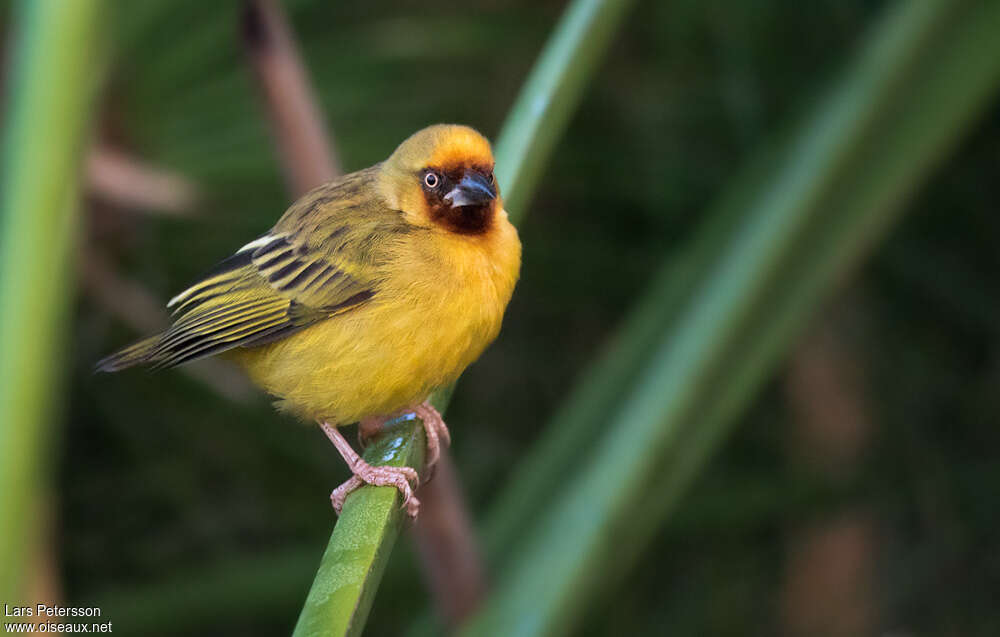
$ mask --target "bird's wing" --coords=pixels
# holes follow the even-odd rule
[[[156,367],[168,367],[237,347],[257,346],[275,341],[316,322],[361,306],[377,295],[381,237],[390,230],[396,214],[380,210],[367,203],[356,179],[349,178],[317,189],[295,204],[269,234],[249,243],[169,302],[175,321],[145,358]]]

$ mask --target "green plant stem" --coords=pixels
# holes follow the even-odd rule
[[[515,224],[522,218],[552,153],[565,130],[582,97],[583,92],[605,54],[614,36],[619,30],[634,0],[575,0],[564,13],[525,83],[502,128],[496,147],[496,174],[503,189],[505,206]]]
[[[571,633],[589,603],[631,564],[778,361],[818,303],[871,248],[897,217],[904,199],[982,111],[1000,76],[1000,61],[993,44],[1000,25],[1000,4],[938,1],[906,3],[893,7],[824,105],[798,130],[774,172],[745,198],[728,199],[718,215],[734,218],[725,206],[738,206],[743,216],[717,244],[717,256],[693,277],[688,301],[675,318],[672,328],[655,346],[633,390],[625,394],[615,415],[607,420],[589,463],[559,490],[522,539],[486,608],[466,626],[464,634],[550,635]]]
[[[18,3],[15,14],[16,42],[11,59],[12,76],[8,85],[0,186],[0,412],[0,586],[0,599],[10,602],[21,598],[37,503],[45,481],[46,446],[50,422],[56,412],[64,319],[70,292],[68,261],[76,230],[77,178],[81,155],[80,150],[93,88],[98,1],[81,0],[69,3],[42,1]]]
[[[404,522],[405,513],[401,507],[401,497],[395,487],[366,487],[357,490],[348,497],[329,542],[295,628],[294,635],[300,637],[361,634],[376,591],[393,545]],[[422,467],[426,442],[420,421],[413,419],[389,427],[365,450],[364,459],[374,465]]]

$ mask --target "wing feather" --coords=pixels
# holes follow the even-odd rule
[[[373,206],[364,196],[371,191],[371,170],[354,174],[310,192],[290,208],[271,232],[250,242],[172,299],[167,306],[173,309],[173,325],[153,342],[148,342],[126,361],[115,359],[115,365],[122,366],[145,362],[159,368],[168,367],[237,347],[252,347],[276,341],[308,326],[363,305],[377,295],[379,264],[385,260],[379,249],[385,236],[410,230],[395,211]]]

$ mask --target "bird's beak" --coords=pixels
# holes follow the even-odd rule
[[[496,198],[496,190],[485,175],[474,171],[470,171],[465,173],[459,184],[444,196],[444,200],[448,201],[452,207],[483,205]]]

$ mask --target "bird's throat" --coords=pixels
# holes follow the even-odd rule
[[[478,235],[487,233],[492,227],[495,217],[496,203],[492,201],[483,205],[473,206],[452,207],[445,202],[441,202],[431,207],[431,218],[433,222],[451,232],[464,235]]]

